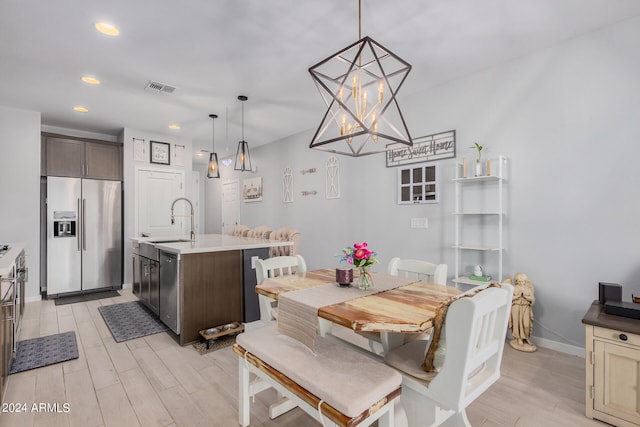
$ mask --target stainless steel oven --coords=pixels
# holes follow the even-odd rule
[[[17,348],[17,323],[16,319],[19,311],[16,308],[16,288],[17,284],[16,277],[16,265],[14,264],[11,268],[10,272],[7,277],[3,277],[2,281],[9,284],[7,295],[0,295],[1,301],[3,328],[6,328],[4,322],[10,322],[7,333],[11,335],[10,341],[6,347],[2,349],[4,356],[7,360],[11,360],[15,355]]]
[[[16,259],[15,266],[15,298],[14,302],[15,306],[14,337],[14,341],[17,341],[19,334],[21,323],[21,319],[24,313],[25,305],[25,292],[26,284],[28,281],[28,269],[26,266],[26,259],[25,252],[23,249]],[[14,344],[14,352],[16,349],[15,342]]]

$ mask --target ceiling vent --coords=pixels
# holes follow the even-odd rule
[[[176,88],[172,86],[162,83],[156,81],[150,80],[147,84],[145,88],[146,91],[148,91],[156,93],[163,93],[170,94],[174,92]]]

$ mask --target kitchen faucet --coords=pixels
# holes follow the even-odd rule
[[[171,224],[174,225],[175,223],[174,207],[176,203],[180,200],[183,200],[190,204],[190,212],[191,226],[190,237],[191,241],[195,241],[194,222],[194,211],[192,202],[188,199],[184,197],[179,197],[172,202],[171,209]]]

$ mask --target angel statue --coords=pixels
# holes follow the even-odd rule
[[[509,321],[509,328],[512,334],[513,338],[510,342],[511,347],[517,350],[525,352],[532,352],[536,351],[536,347],[531,341],[534,317],[532,307],[535,301],[534,289],[532,284],[525,273],[517,273],[514,277],[515,283],[511,311],[511,315]],[[511,279],[508,279],[504,282],[511,283]]]

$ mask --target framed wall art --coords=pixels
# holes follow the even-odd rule
[[[162,142],[154,141],[150,141],[150,163],[159,164],[170,165],[170,144]]]
[[[262,177],[254,177],[243,180],[243,186],[242,193],[244,202],[251,202],[262,201],[263,190],[262,181]]]

